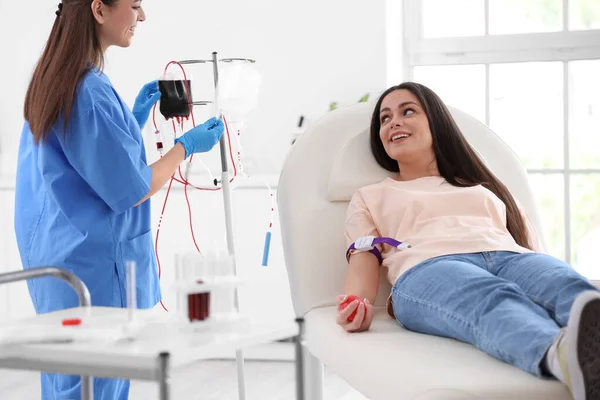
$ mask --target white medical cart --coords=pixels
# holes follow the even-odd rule
[[[296,344],[296,400],[304,400],[304,383],[302,345],[303,319],[282,323],[249,321],[243,324],[229,324],[217,329],[195,330],[173,329],[166,319],[160,319],[150,314],[150,310],[134,310],[136,319],[144,326],[132,341],[76,341],[61,343],[27,344],[10,344],[0,345],[0,368],[29,370],[82,376],[82,400],[93,400],[93,377],[154,381],[159,383],[159,400],[170,400],[170,376],[179,369],[184,368],[194,362],[213,358],[224,351],[232,351],[294,337]],[[67,271],[53,267],[37,268],[0,275],[0,284],[51,276],[64,280],[78,293],[81,307],[40,315],[18,322],[23,331],[61,325],[65,319],[77,319],[93,321],[101,327],[110,327],[126,321],[131,310],[118,308],[91,307],[88,289],[79,278]]]

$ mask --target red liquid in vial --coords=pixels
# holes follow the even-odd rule
[[[196,294],[188,294],[188,315],[190,322],[195,321],[200,321],[204,320],[209,317],[210,303],[210,293],[200,293]],[[200,280],[198,283],[202,283]]]

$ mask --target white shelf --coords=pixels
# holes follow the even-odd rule
[[[188,327],[183,329],[168,318],[158,317],[149,310],[136,310],[136,319],[140,324],[139,332],[133,340],[115,341],[89,340],[64,344],[0,345],[0,368],[31,369],[43,370],[66,374],[129,379],[156,380],[157,360],[159,354],[165,352],[170,354],[172,368],[184,367],[193,362],[204,359],[213,359],[222,354],[243,348],[252,347],[292,337],[298,335],[298,325],[293,321],[270,321],[242,320],[238,323],[208,326],[200,332]],[[88,321],[96,322],[127,321],[127,309],[95,307],[70,309],[42,315],[23,321],[19,324],[23,332],[34,327],[53,327],[60,326],[62,320],[68,318],[81,318],[84,324]]]

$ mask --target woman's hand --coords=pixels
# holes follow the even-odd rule
[[[373,319],[373,305],[367,300],[369,299],[360,300],[354,296],[350,297],[350,301],[348,304],[344,304],[349,300],[349,296],[345,295],[340,295],[336,297],[336,304],[338,308],[338,312],[336,322],[339,325],[347,332],[360,332],[368,330]],[[356,310],[355,316],[352,316]]]

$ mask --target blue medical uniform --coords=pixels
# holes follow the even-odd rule
[[[52,128],[46,141],[36,145],[28,124],[24,125],[20,143],[16,184],[15,229],[22,264],[25,269],[43,266],[56,266],[73,272],[88,286],[93,306],[126,307],[126,262],[132,260],[137,264],[137,299],[139,308],[151,308],[159,302],[161,296],[151,229],[150,200],[134,207],[150,190],[152,172],[146,161],[146,155],[140,128],[130,110],[117,94],[107,76],[96,69],[91,69],[82,77],[65,133],[63,116]],[[29,291],[37,314],[78,306],[78,298],[70,286],[55,278],[28,280]],[[42,400],[80,399],[80,377],[51,374],[42,374]],[[128,399],[129,382],[121,380],[94,379],[95,400]]]

